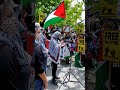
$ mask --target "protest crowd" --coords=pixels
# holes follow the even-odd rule
[[[66,52],[66,56],[68,53],[68,56],[73,55],[74,55],[74,54],[76,50],[77,37],[75,33],[72,38],[69,34],[62,34],[63,32],[58,31],[60,30],[54,29],[49,32],[49,33],[41,27],[39,23],[35,23],[35,34],[36,32],[35,41],[35,49],[34,53],[35,53],[35,70],[38,70],[38,68],[41,68],[41,72],[35,71],[36,74],[39,74],[40,77],[36,76],[35,81],[35,85],[36,85],[38,85],[39,82],[39,89],[40,87],[40,85],[43,84],[47,86],[46,84],[47,82],[45,73],[47,72],[47,61],[51,60],[50,63],[52,67],[52,83],[56,85],[57,85],[56,79],[60,79],[60,78],[56,76],[56,73],[58,64],[60,64],[63,59],[64,61],[65,54]],[[70,59],[66,60],[66,64],[69,64],[69,60]],[[40,64],[38,65],[36,65],[37,64],[36,62],[40,62]],[[36,87],[37,89],[38,87],[36,86]],[[42,81],[44,82],[41,82]]]
[[[19,6],[20,2],[15,0],[15,2],[12,0],[1,0],[4,2],[0,2],[1,5],[0,10],[0,61],[0,70],[2,74],[0,74],[0,84],[3,86],[0,88],[4,88],[4,90],[30,90],[30,81],[31,73],[33,76],[33,80],[35,84],[34,86],[35,90],[43,90],[48,88],[48,82],[46,74],[48,68],[51,66],[52,72],[52,83],[57,86],[57,82],[56,79],[60,79],[61,78],[56,75],[58,64],[59,66],[63,60],[67,64],[69,64],[69,58],[65,59],[65,57],[74,55],[78,48],[77,46],[78,44],[78,37],[76,31],[72,30],[71,31],[66,33],[63,29],[60,31],[59,27],[53,27],[50,29],[45,29],[37,22],[35,22],[35,17],[33,13],[33,7],[32,3],[26,6]],[[6,84],[9,87],[5,87]],[[7,81],[4,83],[2,82]],[[16,2],[17,4],[14,3]]]
[[[82,84],[84,89],[87,88],[86,90],[92,88],[91,90],[102,90],[109,87],[116,90],[120,90],[120,85],[119,80],[120,72],[119,47],[120,21],[115,14],[115,18],[109,18],[109,13],[112,17],[111,11],[112,10],[108,8],[106,15],[103,8],[102,12],[96,9],[100,9],[95,5],[102,5],[104,6],[103,2],[106,2],[105,8],[110,5],[107,5],[107,1],[110,1],[115,3],[114,0],[103,0],[102,2],[98,3],[97,0],[92,0],[91,7],[90,9],[89,5],[89,1],[87,0],[86,9],[85,19],[86,23],[83,24],[82,22],[78,23],[77,22],[72,26],[70,22],[66,23],[61,23],[65,25],[58,26],[60,25],[57,23],[71,18],[66,17],[69,10],[66,10],[65,7],[68,2],[64,0],[61,3],[52,11],[53,8],[48,8],[52,10],[50,10],[49,14],[44,12],[45,17],[35,16],[35,10],[37,6],[33,0],[0,0],[0,89],[5,90],[31,90],[31,87],[37,90],[42,90],[46,89],[47,90],[49,86],[48,81],[47,74],[51,69],[51,82],[53,86],[58,86],[57,79],[62,79],[57,74],[58,67],[64,62],[66,66],[71,64],[71,58],[74,59],[74,68],[78,67],[83,68],[86,74],[83,72],[77,73],[77,75],[82,74],[86,77],[81,79],[81,81],[83,80],[87,83],[85,88]],[[116,7],[117,5],[112,4],[110,7]],[[71,15],[75,14],[70,11]],[[41,1],[45,2],[45,0],[40,0]],[[39,2],[38,4],[44,4]],[[120,7],[120,1],[118,5]],[[72,7],[69,8],[72,10]],[[51,3],[55,3],[51,1]],[[64,5],[64,1],[66,2]],[[73,11],[75,10],[73,7]],[[73,0],[78,1],[80,0]],[[35,1],[40,1],[36,0]],[[39,13],[39,8],[38,11]],[[119,12],[120,14],[120,9]]]

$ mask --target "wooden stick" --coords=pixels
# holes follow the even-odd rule
[[[108,90],[111,90],[111,61],[109,61],[109,81],[108,79],[109,83]]]

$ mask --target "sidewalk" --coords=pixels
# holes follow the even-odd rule
[[[57,74],[59,78],[60,76],[60,80],[57,80],[58,84],[58,86],[54,85],[51,83],[52,75],[52,70],[50,69],[53,69],[49,67],[47,70],[47,73],[46,73],[48,81],[48,90],[81,90],[85,90],[84,86],[85,88],[85,67],[81,68],[76,68],[78,67],[75,68],[72,63],[72,70],[71,71],[76,77],[77,78],[76,80],[74,77],[71,73],[70,76],[71,74],[70,79],[71,80],[76,82],[69,82],[61,86],[61,88],[59,89],[60,86],[63,81],[63,77],[64,77],[66,73],[68,73],[70,65],[68,65],[62,64],[61,66],[60,64],[57,70]],[[68,78],[64,81],[68,81],[69,76],[66,77]],[[82,85],[77,81],[77,79],[82,83]],[[30,88],[30,90],[36,90],[34,88]]]
[[[58,86],[52,84],[51,81],[52,77],[51,74],[52,76],[51,72],[52,72],[50,67],[47,72],[48,83],[49,81],[48,86],[48,90],[58,90],[58,89],[61,90],[85,90],[84,86],[85,88],[85,68],[75,68],[72,64],[72,72],[76,77],[77,78],[78,78],[82,84],[82,86],[77,80],[77,79],[76,80],[72,74],[69,75],[71,75],[70,80],[74,81],[76,82],[69,82],[63,85],[62,86],[60,89],[59,88],[62,82],[63,82],[63,78],[65,75],[69,70],[69,65],[62,65],[58,68],[57,73],[58,77],[60,77],[60,80],[57,80],[58,84]],[[68,79],[65,80],[68,81]],[[69,79],[69,76],[68,77]]]

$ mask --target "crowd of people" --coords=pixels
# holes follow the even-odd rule
[[[52,28],[49,32],[41,27],[39,23],[35,23],[34,16],[31,15],[31,8],[29,7],[22,7],[22,8],[18,5],[14,4],[13,6],[13,0],[7,0],[2,2],[0,2],[1,6],[0,7],[0,65],[0,72],[1,72],[0,76],[0,80],[1,88],[3,88],[6,90],[10,89],[11,90],[30,90],[29,83],[30,85],[30,76],[32,71],[31,70],[31,66],[36,69],[35,70],[35,90],[43,90],[43,88],[47,89],[48,83],[46,76],[47,68],[47,62],[49,57],[51,58],[52,74],[52,83],[57,86],[57,82],[56,79],[60,79],[56,74],[58,64],[61,63],[59,62],[65,58],[60,58],[60,53],[61,49],[65,47],[66,45],[69,49],[72,56],[76,50],[77,46],[77,36],[75,32],[73,31],[69,33],[64,33],[58,30],[59,29]],[[32,33],[35,35],[35,39],[33,43],[30,44],[34,44],[33,59],[31,63],[30,64],[30,59],[27,52],[27,37],[28,33]],[[66,61],[69,62],[69,61],[70,60]]]
[[[39,23],[36,22],[35,25],[35,41],[33,57],[35,59],[32,61],[32,65],[36,65],[35,66],[35,90],[43,90],[44,87],[46,89],[48,85],[47,83],[48,83],[46,76],[47,60],[48,56],[49,57],[53,60],[51,61],[52,71],[52,83],[55,85],[57,85],[57,83],[56,79],[61,79],[56,75],[57,67],[58,65],[63,58],[58,58],[60,57],[60,53],[61,49],[65,47],[66,45],[69,48],[71,55],[74,55],[74,51],[76,51],[76,47],[77,37],[76,35],[73,35],[73,37],[68,36],[68,34],[64,35],[58,30],[52,29],[48,34],[47,30],[45,30],[41,27]],[[48,44],[50,45],[47,45],[46,41],[50,42]],[[34,63],[35,61],[35,64]]]

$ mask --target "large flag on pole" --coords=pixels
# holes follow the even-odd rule
[[[56,24],[54,23],[60,22],[60,21],[65,19],[66,15],[65,9],[64,0],[57,8],[48,15],[44,23],[43,29],[44,28],[45,29],[51,25]]]

